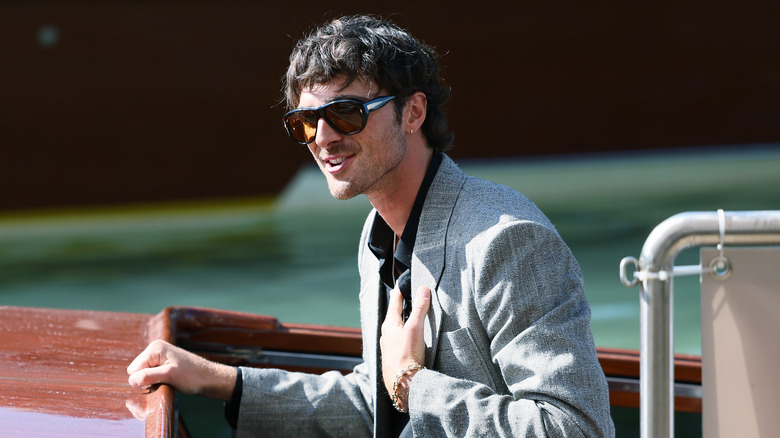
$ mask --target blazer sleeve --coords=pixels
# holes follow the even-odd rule
[[[610,414],[606,380],[597,359],[590,327],[590,310],[583,291],[581,272],[570,251],[554,229],[536,222],[514,221],[492,227],[465,245],[466,269],[459,268],[460,283],[444,286],[461,288],[458,313],[474,315],[458,330],[468,342],[459,344],[475,350],[458,348],[450,355],[440,349],[433,370],[422,370],[414,377],[409,396],[409,410],[415,435],[429,437],[614,436],[614,429]],[[457,377],[434,369],[446,362],[450,370],[461,367]],[[480,374],[479,369],[493,370],[484,374],[499,376],[479,381],[471,377]]]
[[[356,366],[352,373],[345,376],[335,370],[319,375],[291,372],[275,369],[242,368],[243,376],[243,390],[236,437],[275,436],[332,436],[369,437],[373,434],[373,413],[372,400],[373,386],[369,383],[365,362]]]

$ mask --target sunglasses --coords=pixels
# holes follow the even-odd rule
[[[284,125],[290,137],[297,143],[306,145],[314,141],[317,131],[318,121],[321,117],[335,130],[343,135],[353,135],[362,131],[367,124],[369,113],[382,107],[392,100],[395,96],[384,96],[365,102],[353,99],[347,99],[337,100],[315,108],[302,108],[293,110],[286,113],[283,118]]]

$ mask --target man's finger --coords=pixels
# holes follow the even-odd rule
[[[127,373],[131,374],[141,369],[155,367],[161,365],[166,343],[160,340],[155,340],[146,347],[127,367]]]
[[[385,321],[393,324],[397,324],[401,325],[402,323],[403,298],[400,291],[397,287],[392,290],[390,295],[390,299],[388,305],[388,309]]]
[[[411,324],[414,326],[422,326],[426,315],[430,307],[430,302],[431,290],[426,286],[421,286],[418,290],[417,294],[413,303],[413,307],[410,315],[407,324]]]
[[[158,367],[142,369],[131,374],[128,379],[128,383],[133,387],[146,388],[167,380],[171,370],[171,366],[169,365],[158,366]]]
[[[133,360],[127,368],[128,375],[132,374],[144,368],[155,366],[151,362],[151,356],[148,349],[143,351]]]

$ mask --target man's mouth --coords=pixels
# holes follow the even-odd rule
[[[341,171],[353,156],[354,155],[348,155],[346,156],[340,156],[327,159],[323,160],[327,171],[332,174],[339,173],[337,172]]]

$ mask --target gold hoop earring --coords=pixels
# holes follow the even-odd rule
[[[410,128],[410,132],[409,130],[410,135],[412,135],[414,131],[412,131],[414,130]]]

